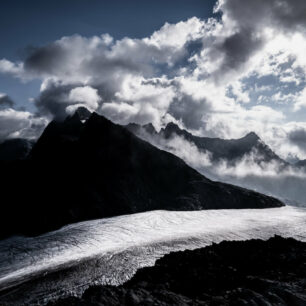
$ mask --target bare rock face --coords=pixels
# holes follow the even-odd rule
[[[14,234],[34,235],[58,228],[66,224],[90,219],[107,217],[159,209],[176,210],[223,209],[238,208],[257,208],[278,207],[283,205],[279,200],[245,189],[226,184],[211,181],[190,167],[183,161],[174,155],[161,150],[142,140],[122,126],[118,125],[95,113],[91,114],[87,120],[88,112],[79,111],[62,122],[52,121],[47,127],[32,149],[27,160],[2,164],[1,185],[3,189],[2,196],[6,201],[2,201],[0,217],[0,230],[2,237]]]
[[[285,239],[277,236],[267,241],[253,240],[242,242],[224,242],[197,250],[172,253],[158,260],[155,266],[139,270],[134,277],[123,285],[118,287],[106,286],[90,287],[83,295],[81,299],[71,298],[60,300],[53,305],[158,305],[271,305],[294,305],[299,306],[306,305],[306,243],[299,242],[293,239]]]

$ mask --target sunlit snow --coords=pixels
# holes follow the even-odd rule
[[[51,299],[70,294],[79,295],[89,286],[93,284],[119,284],[131,277],[139,267],[153,265],[156,259],[169,252],[202,247],[223,240],[244,240],[254,238],[267,239],[276,234],[285,237],[293,237],[299,240],[306,241],[306,209],[288,206],[280,208],[256,210],[213,210],[186,212],[156,211],[83,222],[67,226],[59,230],[34,238],[14,237],[0,242],[0,304],[7,303],[17,304],[23,302],[33,303],[38,302],[43,304]]]

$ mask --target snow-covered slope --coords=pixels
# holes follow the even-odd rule
[[[90,284],[119,284],[131,277],[139,267],[153,265],[156,259],[167,253],[178,250],[199,248],[223,240],[242,240],[254,238],[267,239],[276,234],[286,237],[292,237],[306,242],[306,208],[287,207],[259,210],[216,210],[187,212],[155,211],[137,214],[84,222],[67,226],[57,231],[33,238],[15,237],[0,242],[0,305],[36,302],[44,304],[50,299],[69,294],[81,294]]]

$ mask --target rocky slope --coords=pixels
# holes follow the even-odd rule
[[[107,286],[91,287],[84,293],[81,299],[69,298],[58,301],[55,305],[136,305],[283,305],[306,305],[306,299],[306,244],[292,239],[285,239],[277,236],[267,241],[253,240],[242,242],[224,242],[201,249],[190,251],[171,253],[157,261],[155,266],[139,270],[131,280],[118,287]]]
[[[4,161],[17,160],[22,160],[27,158],[35,142],[24,139],[16,138],[18,139],[12,139],[6,140],[0,144],[0,160]]]
[[[0,230],[2,237],[14,234],[28,234],[33,235],[58,228],[63,225],[84,220],[114,216],[158,209],[181,210],[278,207],[284,205],[276,199],[245,189],[209,180],[187,165],[180,158],[159,149],[140,139],[123,127],[113,123],[102,116],[79,111],[62,122],[52,121],[34,146],[27,161],[2,162],[1,166],[2,174],[0,183],[2,188],[2,200],[0,219]]]
[[[192,143],[201,151],[210,152],[212,157],[212,161],[216,162],[222,160],[233,163],[239,160],[245,156],[254,152],[255,154],[255,161],[259,163],[262,162],[266,162],[277,161],[285,166],[289,165],[277,155],[253,132],[251,132],[245,136],[239,139],[226,139],[203,137],[195,136],[187,131],[179,128],[175,123],[169,123],[165,128],[161,129],[159,133],[157,133],[152,124],[141,126],[134,124],[127,125],[127,128],[138,136],[146,137],[146,134],[155,137],[161,137],[165,139],[169,139],[174,136],[180,136]]]

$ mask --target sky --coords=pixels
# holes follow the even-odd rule
[[[200,0],[140,0],[122,1],[83,0],[9,1],[5,0],[1,2],[0,19],[0,139],[16,137],[36,138],[50,120],[63,118],[82,105],[121,124],[132,122],[143,124],[151,122],[158,129],[172,121],[197,135],[226,138],[238,138],[253,130],[280,156],[289,160],[306,159],[306,56],[306,2],[302,0],[222,0],[218,1]]]

